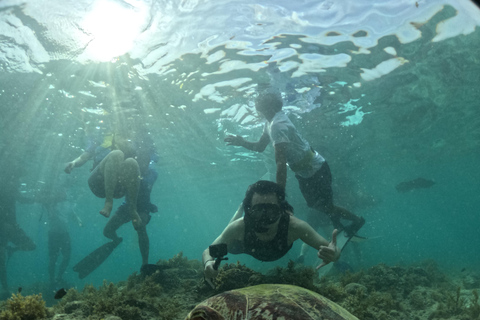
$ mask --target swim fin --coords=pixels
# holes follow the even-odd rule
[[[105,244],[101,246],[92,252],[84,258],[73,267],[73,270],[79,274],[79,279],[83,279],[87,276],[102,264],[114,250],[118,245],[121,241],[116,242],[112,241]]]
[[[356,234],[354,235],[350,238],[351,243],[352,242],[356,242],[361,243],[359,242],[364,242],[370,239],[371,238],[369,238]]]

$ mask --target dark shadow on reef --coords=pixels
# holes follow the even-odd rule
[[[254,271],[239,263],[233,264],[226,264],[222,267],[216,280],[216,290],[211,289],[203,280],[203,266],[199,260],[188,260],[181,252],[168,261],[160,260],[150,275],[133,273],[126,281],[115,284],[105,281],[98,289],[88,284],[81,292],[70,288],[59,303],[47,309],[41,295],[23,296],[19,293],[14,295],[8,300],[0,303],[0,320],[27,319],[89,319],[93,320],[146,319],[184,319],[190,310],[198,303],[216,294],[229,290],[255,285],[272,283],[297,285],[316,292],[337,303],[360,319],[445,319],[468,320],[480,319],[480,309],[478,293],[474,279],[480,279],[480,274],[471,272],[459,274],[458,278],[452,279],[441,273],[434,262],[428,261],[412,266],[389,266],[382,264],[354,273],[348,271],[319,278],[313,268],[289,262],[285,268],[277,267],[264,274]]]

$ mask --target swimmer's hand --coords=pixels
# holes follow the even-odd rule
[[[66,163],[65,170],[64,168],[65,173],[70,174],[75,166],[75,162],[73,161]]]
[[[226,144],[228,145],[239,146],[243,146],[243,145],[245,141],[243,138],[243,137],[236,135],[228,135],[224,138],[224,142],[228,143]]]
[[[211,260],[207,260],[206,264],[205,262],[204,273],[204,277],[206,282],[210,285],[212,289],[215,289],[215,285],[213,283],[213,279],[216,278],[217,274],[218,274],[218,270],[215,270],[213,267],[215,263],[215,262],[212,258]]]
[[[135,230],[139,230],[143,225],[143,223],[138,213],[136,213],[132,215],[132,223]]]
[[[335,229],[332,234],[332,240],[329,244],[328,246],[321,246],[317,254],[319,258],[323,260],[323,261],[320,265],[316,267],[317,270],[330,263],[330,262],[334,262],[338,260],[340,257],[341,252],[339,248],[337,246],[337,237],[338,231],[339,230]]]

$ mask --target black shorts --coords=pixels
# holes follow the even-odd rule
[[[100,171],[100,165],[97,165],[93,170],[90,175],[88,182],[90,189],[94,195],[100,198],[106,198],[105,187],[105,182],[104,175]],[[114,192],[114,198],[121,198],[125,195],[125,191],[121,183],[117,182]]]
[[[127,206],[124,202],[123,204],[119,206],[117,210],[115,212],[115,218],[122,222],[122,224],[129,223],[132,219],[130,215],[127,210]],[[138,211],[138,213],[142,221],[142,223],[145,227],[148,224],[151,219],[151,215],[147,212],[142,211]]]
[[[296,177],[299,183],[300,190],[306,201],[308,206],[315,209],[323,211],[325,207],[326,208],[333,206],[333,202],[332,179],[331,172],[327,162],[324,162],[319,170],[311,177],[307,178],[303,178],[297,175]]]

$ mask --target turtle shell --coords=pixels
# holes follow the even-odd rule
[[[321,295],[301,287],[291,285],[269,284],[264,284],[225,292],[212,297],[198,304],[187,316],[186,320],[238,320],[242,319],[257,320],[271,320],[275,319],[294,320],[312,319],[319,320],[359,320],[354,316],[340,306]]]

